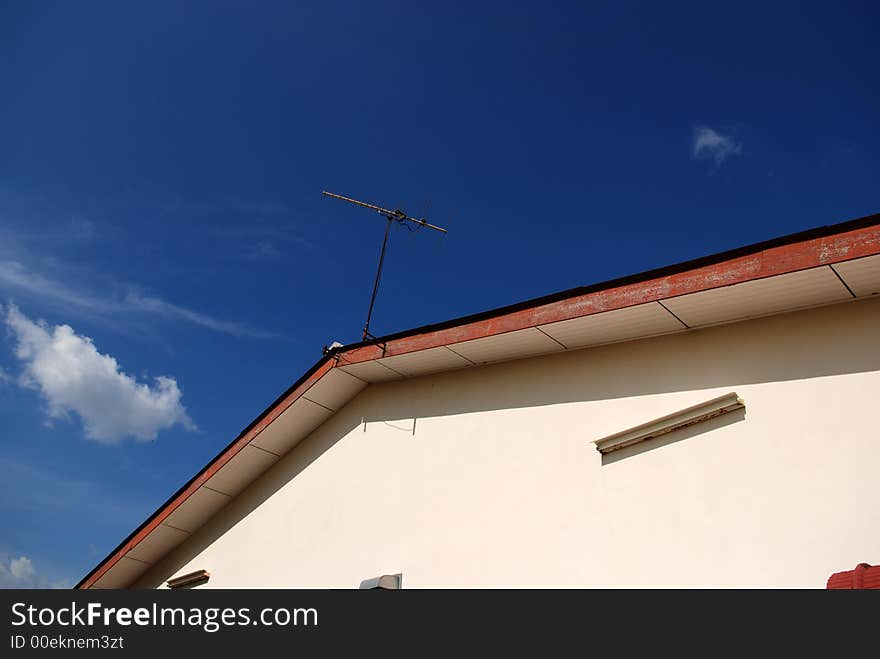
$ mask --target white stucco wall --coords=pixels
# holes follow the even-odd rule
[[[363,579],[402,571],[405,587],[823,587],[828,576],[864,561],[880,564],[880,298],[696,331],[369,387],[136,583],[153,588],[172,576],[203,568],[212,574],[206,587],[357,587]],[[746,414],[734,413],[633,449],[604,463],[591,440],[734,390],[746,401]]]

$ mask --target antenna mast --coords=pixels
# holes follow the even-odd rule
[[[370,322],[375,301],[378,291],[383,267],[390,227],[392,222],[396,222],[401,225],[409,222],[419,227],[426,227],[443,233],[447,233],[446,229],[429,223],[422,219],[408,216],[405,212],[399,209],[391,210],[326,191],[322,191],[323,195],[373,210],[386,218],[386,226],[377,270],[365,325],[363,329],[363,341],[376,338],[369,331]]]

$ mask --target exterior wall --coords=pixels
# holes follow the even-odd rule
[[[880,563],[880,435],[877,412],[880,397],[880,300],[876,298],[706,329],[369,387],[262,476],[201,529],[139,580],[138,587],[156,587],[172,576],[203,568],[212,572],[207,587],[309,587],[356,588],[363,579],[402,571],[403,587],[824,587],[829,575],[862,562]],[[734,390],[746,401],[745,409],[601,458],[592,440]]]

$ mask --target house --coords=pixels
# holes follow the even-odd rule
[[[77,588],[238,587],[353,588],[362,587],[824,587],[831,575],[880,558],[880,214],[655,270],[365,342],[332,348],[217,456],[81,580]]]

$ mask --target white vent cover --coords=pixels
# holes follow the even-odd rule
[[[657,419],[594,441],[599,452],[605,454],[701,422],[744,407],[745,403],[736,393],[732,392],[705,402]]]

